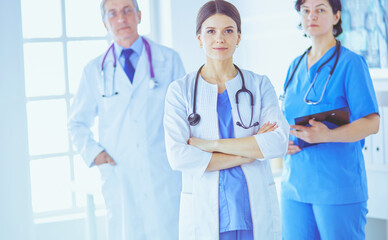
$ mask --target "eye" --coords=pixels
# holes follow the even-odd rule
[[[128,15],[134,13],[135,11],[135,9],[133,8],[127,7],[123,9],[123,13],[124,15]]]
[[[307,9],[303,9],[299,12],[303,15],[304,15],[304,16],[309,14],[309,10]]]
[[[227,28],[226,33],[233,33],[234,32],[233,29],[228,29]]]
[[[116,17],[117,15],[117,13],[113,10],[109,11],[108,11],[106,15],[108,19],[109,18],[110,19]]]
[[[321,9],[316,10],[318,11],[316,12],[321,13],[325,12],[325,10],[321,8]]]
[[[216,32],[213,30],[208,30],[207,32],[208,34],[212,34]]]

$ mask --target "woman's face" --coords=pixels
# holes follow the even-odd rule
[[[197,36],[200,46],[203,47],[207,57],[216,60],[227,60],[233,57],[236,47],[239,44],[241,37],[240,33],[238,33],[237,26],[236,22],[231,18],[225,15],[219,14],[215,14],[204,21],[201,27],[201,33]]]
[[[301,5],[300,10],[301,21],[303,30],[307,35],[313,38],[322,36],[326,35],[333,36],[333,28],[338,22],[340,18],[340,10],[334,15],[332,8],[327,0],[305,0],[305,2]]]

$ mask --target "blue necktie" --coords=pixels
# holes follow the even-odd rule
[[[134,51],[131,49],[123,49],[121,54],[122,54],[125,58],[124,70],[126,74],[131,82],[132,83],[133,83],[133,79],[135,71],[135,70],[132,64],[129,59],[132,54]]]

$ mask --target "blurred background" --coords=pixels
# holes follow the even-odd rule
[[[7,240],[79,240],[106,240],[106,213],[100,189],[100,178],[97,168],[87,168],[71,144],[66,125],[70,105],[79,83],[83,67],[93,58],[105,52],[111,41],[102,23],[98,0],[1,0],[0,23],[2,31],[0,38],[0,221],[0,240]],[[269,76],[278,94],[282,94],[282,89],[289,63],[308,47],[309,41],[298,28],[299,17],[294,8],[294,1],[286,0],[267,1],[230,0],[240,11],[242,18],[242,40],[236,52],[235,63],[243,68]],[[139,33],[178,51],[188,72],[195,71],[204,61],[204,55],[198,45],[195,34],[195,21],[197,12],[206,0],[138,0],[142,16]],[[346,0],[344,4],[344,26],[343,43],[366,58],[371,68],[371,72],[381,105],[381,113],[385,112],[384,95],[388,93],[386,1],[378,0]],[[367,230],[367,240],[388,240],[388,154],[384,140],[388,129],[382,124],[380,133],[368,139],[365,150],[368,172],[370,196]],[[282,165],[280,158],[272,161],[275,176],[278,183]],[[96,139],[99,132],[95,131]]]

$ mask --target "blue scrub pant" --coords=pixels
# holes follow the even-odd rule
[[[220,233],[219,238],[219,240],[253,240],[253,231],[251,230],[235,230],[237,231],[232,231],[224,232]]]
[[[365,231],[367,208],[367,201],[352,204],[334,205],[328,205],[310,204],[282,198],[281,201],[282,225],[283,240],[350,240],[365,240]]]

